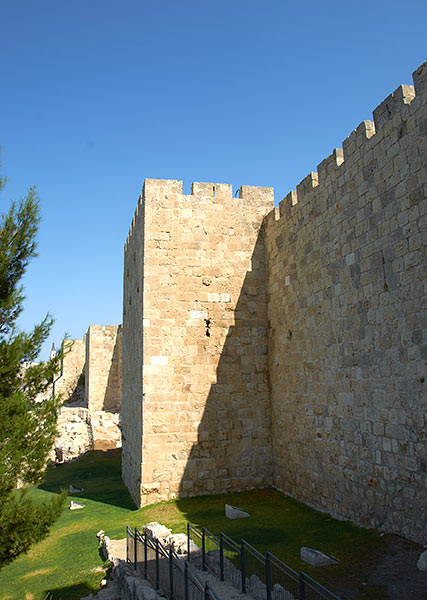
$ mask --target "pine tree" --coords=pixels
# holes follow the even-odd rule
[[[8,212],[2,215],[0,223],[0,568],[47,535],[50,526],[62,511],[65,496],[61,495],[46,503],[32,501],[24,490],[16,490],[17,485],[38,484],[43,477],[56,432],[57,411],[60,401],[49,393],[49,385],[58,370],[61,354],[46,363],[36,363],[24,369],[25,364],[34,362],[53,322],[49,315],[29,333],[17,332],[16,321],[22,311],[24,296],[20,281],[31,258],[36,256],[36,237],[40,218],[36,192],[33,187],[19,203],[13,202]],[[4,185],[4,180],[0,179],[0,190]],[[45,395],[45,400],[40,401],[40,394]]]

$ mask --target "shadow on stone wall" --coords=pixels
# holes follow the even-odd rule
[[[197,442],[193,445],[180,483],[178,495],[183,498],[190,496],[247,490],[272,485],[273,469],[271,447],[271,424],[268,380],[266,271],[264,229],[261,229],[252,257],[252,270],[247,272],[234,312],[234,323],[228,330],[226,339],[221,351],[216,373],[216,381],[211,387],[205,405],[203,416],[199,425]],[[200,332],[199,348],[203,347],[207,358],[213,353],[217,355],[218,349],[212,351],[217,335],[214,328],[221,326],[216,322],[214,310],[209,309],[209,315],[213,315],[209,328],[209,337],[204,327]],[[217,312],[224,310],[225,305],[217,307]]]
[[[107,384],[104,397],[102,410],[112,412],[121,412],[121,365],[122,343],[122,330],[120,325],[118,328],[112,357],[111,366],[109,371]]]

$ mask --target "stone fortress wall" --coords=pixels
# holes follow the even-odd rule
[[[120,412],[121,400],[121,326],[111,326],[91,325],[88,329],[85,337],[86,347],[85,379],[86,385],[85,391],[88,407],[91,411],[104,410],[112,412]]]
[[[274,485],[303,501],[360,524],[392,531],[422,541],[426,535],[427,479],[426,441],[427,431],[425,288],[426,275],[427,123],[426,96],[427,69],[425,65],[413,75],[415,87],[402,85],[373,112],[374,122],[365,121],[326,159],[266,219],[267,260],[268,270],[269,366],[272,414],[272,450],[274,458]]]
[[[426,100],[427,63],[414,72],[414,86],[401,86],[374,111],[374,123],[364,121],[345,142],[274,209],[272,189],[242,186],[238,199],[232,196],[230,185],[193,183],[192,195],[183,195],[181,181],[147,179],[125,247],[122,404],[123,418],[123,476],[138,506],[172,497],[239,490],[272,485],[320,509],[363,525],[381,528],[423,542],[426,529],[426,467],[425,318],[421,312],[425,277],[425,219],[427,188],[426,145],[427,123]]]
[[[180,495],[245,489],[267,484],[271,481],[270,414],[267,379],[266,276],[264,239],[261,231],[263,219],[274,205],[271,189],[242,187],[239,198],[234,198],[230,185],[194,183],[191,195],[182,195],[182,181],[146,180],[125,252],[123,352],[123,475],[136,503],[147,503]]]
[[[65,357],[62,362],[61,374],[55,383],[55,392],[63,395],[70,402],[85,402],[85,384],[82,376],[84,372],[86,357],[85,343],[83,339],[77,339],[73,340],[65,338],[62,343],[61,348]]]
[[[58,434],[52,456],[59,461],[72,459],[91,449],[100,449],[107,450],[121,446],[120,414],[121,404],[121,326],[111,326],[91,325],[83,339],[65,339],[62,344],[64,354],[60,376],[55,383],[55,393],[61,393],[65,402],[60,410],[58,420]]]

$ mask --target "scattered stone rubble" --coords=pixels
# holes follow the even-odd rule
[[[51,461],[58,463],[69,461],[83,454],[92,448],[93,443],[90,422],[89,409],[81,407],[74,407],[62,406],[59,412],[58,421],[58,436],[55,441],[55,444],[50,457]]]
[[[121,447],[120,414],[106,411],[91,411],[87,408],[79,406],[64,406],[59,410],[58,423],[58,436],[55,441],[54,447],[50,456],[50,460],[57,463],[66,462],[80,456],[91,449],[100,450],[108,450]]]

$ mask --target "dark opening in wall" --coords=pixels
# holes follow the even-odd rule
[[[209,337],[210,337],[210,330],[211,320],[209,319],[205,319],[206,331],[206,336]]]

